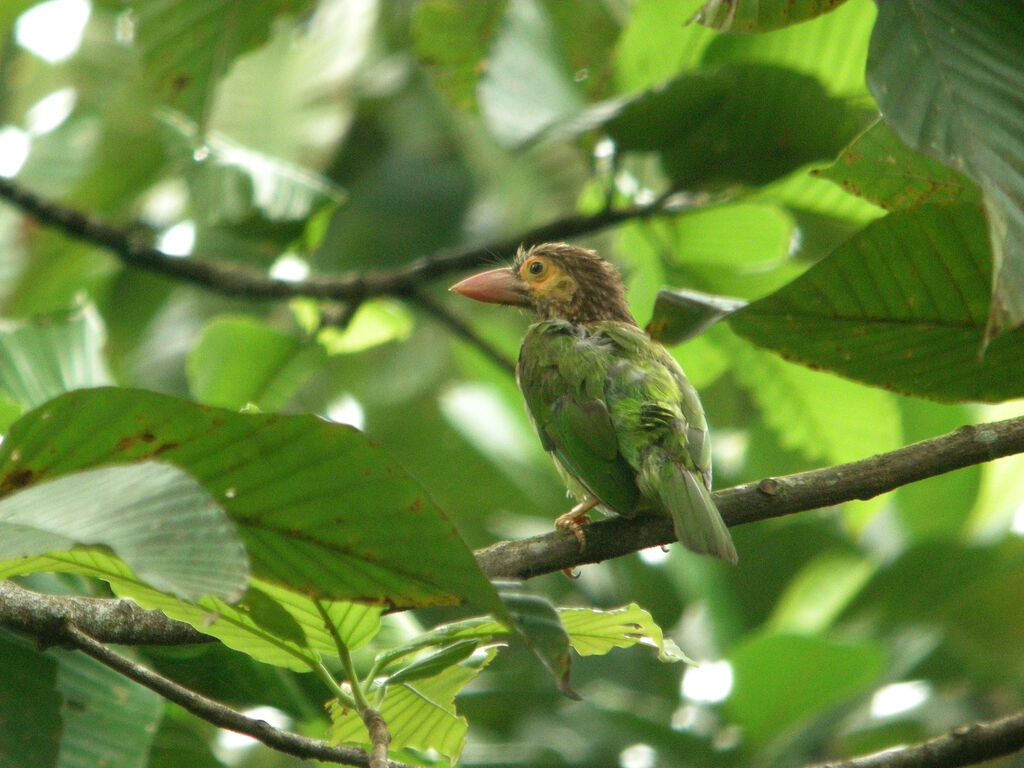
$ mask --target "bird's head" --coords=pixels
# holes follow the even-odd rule
[[[545,243],[526,249],[521,247],[517,253],[512,267],[491,270],[471,276],[451,287],[452,291],[475,300],[534,309],[538,320],[564,320],[577,324],[608,320],[636,324],[625,300],[625,290],[616,268],[592,251],[564,243]]]

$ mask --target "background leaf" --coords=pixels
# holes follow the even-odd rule
[[[867,76],[885,119],[907,144],[972,177],[983,190],[993,252],[993,303],[989,321],[995,330],[1024,323],[1024,197],[1024,139],[1016,128],[1024,118],[1024,74],[1015,64],[1018,60],[1018,42],[1024,34],[1024,16],[1018,7],[993,0],[965,4],[949,0],[931,2],[886,0],[879,4],[879,17],[872,36]],[[902,73],[914,71],[913,85]]]
[[[1008,333],[993,342],[980,358],[987,318],[988,254],[980,212],[973,204],[949,206],[921,205],[909,211],[898,211],[873,224],[795,282],[773,295],[754,303],[730,318],[731,327],[759,344],[778,349],[784,356],[893,390],[948,401],[965,399],[995,401],[1024,394],[1024,381],[1017,373],[1021,336],[1019,332]],[[935,279],[940,269],[945,279]]]
[[[770,31],[787,25],[801,22],[831,10],[842,4],[845,0],[797,0],[797,2],[787,2],[783,0],[708,0],[700,10],[695,21],[724,32],[746,33]]]
[[[137,461],[156,456],[191,473],[227,511],[247,548],[254,575],[322,596],[405,606],[450,602],[460,597],[479,607],[493,608],[504,616],[501,604],[453,527],[405,474],[353,428],[329,424],[311,417],[250,414],[207,408],[146,391],[102,389],[70,393],[27,415],[11,429],[0,451],[0,484],[36,482],[100,463]],[[92,434],[88,452],[75,452],[73,434]],[[431,554],[424,560],[409,560],[411,550]]]

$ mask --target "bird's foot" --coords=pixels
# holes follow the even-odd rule
[[[596,498],[588,496],[577,504],[568,512],[556,518],[555,527],[559,530],[567,530],[573,533],[579,544],[580,552],[584,550],[586,542],[584,528],[586,524],[590,522],[588,514],[599,502]]]

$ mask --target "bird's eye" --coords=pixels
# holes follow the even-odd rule
[[[546,271],[546,264],[539,260],[533,260],[527,266],[527,270],[530,275],[535,277],[540,276]]]

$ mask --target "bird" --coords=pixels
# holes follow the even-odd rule
[[[523,308],[535,315],[522,340],[515,376],[532,423],[576,504],[554,522],[557,528],[571,531],[585,548],[585,527],[592,509],[628,517],[653,514],[671,517],[676,538],[689,549],[735,563],[738,557],[731,536],[711,496],[711,449],[708,426],[698,394],[669,350],[639,327],[627,304],[624,284],[616,267],[590,250],[560,241],[518,248],[512,266],[492,269],[470,276],[449,288],[455,293],[474,300]]]

